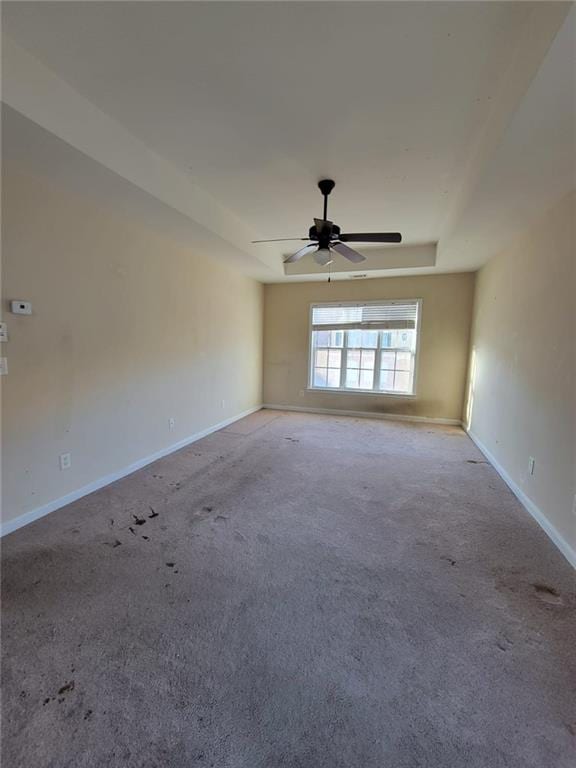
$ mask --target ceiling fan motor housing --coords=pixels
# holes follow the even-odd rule
[[[310,227],[309,232],[309,239],[313,241],[318,241],[322,243],[325,239],[327,245],[331,240],[337,240],[339,236],[341,231],[338,225],[333,224],[330,229],[326,234],[326,237],[323,237],[324,233],[319,237],[318,233],[315,226]]]

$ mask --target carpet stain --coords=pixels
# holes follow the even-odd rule
[[[502,651],[507,651],[507,650],[506,646],[502,643],[501,642],[497,642],[496,644],[498,648]]]
[[[555,605],[559,605],[563,603],[560,593],[554,588],[542,583],[533,583],[532,585],[539,599],[548,604]]]
[[[58,691],[58,695],[61,696],[66,693],[73,691],[75,687],[75,683],[74,680],[71,681],[63,685]]]
[[[140,526],[145,524],[146,523],[146,519],[144,518],[140,518],[136,515],[133,514],[132,517],[133,517],[135,521],[135,525]]]
[[[488,464],[489,462],[485,460],[477,460],[471,459],[473,460],[466,460],[466,463],[473,464]]]

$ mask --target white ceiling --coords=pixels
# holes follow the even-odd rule
[[[406,246],[438,243],[435,266],[419,267],[418,272],[475,269],[534,215],[574,185],[574,37],[571,17],[558,35],[568,4],[508,2],[313,3],[11,2],[3,4],[3,32],[32,58],[8,61],[4,97],[10,105],[215,235],[213,244],[201,240],[207,256],[218,256],[224,242],[243,253],[238,265],[263,280],[319,278],[319,269],[308,259],[309,271],[284,278],[281,261],[286,247],[249,245],[255,238],[303,236],[322,208],[316,180],[329,175],[338,183],[330,201],[330,217],[347,230],[401,230]],[[94,131],[95,119],[88,120],[82,136],[80,114],[95,106],[106,130]],[[372,268],[368,259],[361,271],[374,275],[401,273],[405,270]],[[34,92],[35,66],[42,68],[46,88]]]

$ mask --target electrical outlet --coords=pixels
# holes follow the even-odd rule
[[[175,419],[173,418],[169,418],[168,423],[170,432],[171,430],[172,432],[175,428]]]
[[[68,470],[71,466],[71,453],[64,453],[59,456],[59,462],[61,470]]]
[[[304,397],[305,393],[303,389],[299,390],[299,397]]]
[[[533,457],[529,457],[528,470],[528,471],[530,475],[534,475],[535,465],[535,460]]]
[[[225,399],[222,399],[221,402],[221,408],[224,409],[226,404],[226,403]]]
[[[0,375],[7,375],[8,371],[8,361],[6,357],[1,357],[0,360]]]
[[[8,336],[7,323],[3,322],[0,322],[0,342],[7,342],[8,340]]]

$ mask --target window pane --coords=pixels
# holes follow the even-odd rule
[[[362,331],[362,346],[374,349],[378,346],[378,331]]]
[[[347,332],[347,344],[349,348],[358,348],[362,346],[362,331],[358,330],[352,330]]]
[[[346,373],[346,387],[353,388],[359,388],[359,369],[348,369]]]
[[[340,369],[328,368],[328,374],[327,383],[328,387],[337,388],[340,386]]]
[[[316,358],[315,362],[318,367],[328,367],[328,351],[325,349],[321,349],[316,351]]]
[[[362,362],[360,367],[368,369],[373,369],[374,365],[375,357],[375,351],[372,349],[368,350],[367,348],[362,350],[361,358]]]
[[[400,346],[408,349],[415,350],[415,346],[416,338],[415,330],[406,330],[401,332]]]
[[[393,391],[394,377],[394,371],[388,371],[382,370],[380,376],[380,389],[384,391]]]
[[[364,370],[364,369],[360,371],[360,389],[373,389],[373,370]]]
[[[360,368],[360,359],[361,351],[356,349],[357,350],[349,350],[347,354],[347,366],[350,368]]]
[[[323,387],[327,386],[327,370],[320,368],[315,368],[314,373],[313,386],[318,387]]]
[[[334,347],[342,347],[344,338],[344,332],[340,330],[336,331],[330,331],[330,341],[329,346]]]
[[[405,371],[411,371],[411,364],[412,356],[410,352],[399,351],[397,354],[396,363],[396,370]]]
[[[395,366],[395,361],[396,353],[393,351],[384,351],[384,349],[381,353],[381,364],[380,362],[381,369],[393,370]]]
[[[337,349],[329,349],[328,363],[330,367],[339,368],[341,364],[341,350]]]
[[[383,332],[381,338],[381,344],[382,348],[388,348],[392,346],[392,333],[388,331],[387,332]]]
[[[325,347],[330,345],[330,331],[313,331],[314,341],[314,345],[317,347]]]
[[[394,391],[399,392],[410,392],[411,388],[410,379],[410,373],[402,371],[397,371],[395,377],[394,387]]]

